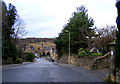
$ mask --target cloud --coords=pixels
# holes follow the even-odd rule
[[[26,37],[54,37],[58,36],[58,33],[61,32],[62,29],[64,24],[66,24],[74,11],[76,11],[76,7],[80,7],[78,6],[83,5],[88,9],[88,15],[93,18],[97,27],[102,27],[106,25],[107,24],[116,24],[117,10],[115,6],[115,0],[5,0],[6,3],[10,3],[11,2],[14,6],[15,4],[17,11],[18,9],[18,13],[21,17],[25,23],[26,25],[26,30],[28,31],[28,35],[27,33]]]
[[[33,29],[34,30],[29,31],[29,33],[30,31],[29,36],[36,37],[44,37],[42,38],[46,37],[50,38],[55,37],[55,34],[57,37],[58,34],[56,30],[56,26],[47,26],[45,27],[41,27],[40,29],[40,26],[37,30],[37,31]]]
[[[116,1],[114,0],[93,0],[95,2],[90,4],[86,7],[88,8],[88,12],[89,16],[90,16],[94,19],[95,23],[95,27],[96,26],[100,28],[106,26],[107,24],[112,25],[116,25],[117,10],[115,6]],[[92,2],[92,0],[89,0],[90,1]]]

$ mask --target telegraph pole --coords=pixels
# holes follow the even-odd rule
[[[70,31],[66,30],[67,31],[64,31],[69,33],[69,53],[68,60],[68,64],[71,64],[69,63],[70,59]]]
[[[70,57],[70,30],[69,32],[69,59]]]

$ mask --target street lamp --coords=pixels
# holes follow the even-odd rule
[[[65,30],[65,32],[69,32],[69,52],[68,63],[69,65],[70,53],[70,31],[69,30]]]

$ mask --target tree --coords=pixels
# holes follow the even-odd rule
[[[2,12],[3,10],[2,17],[2,52],[3,54],[2,55],[4,59],[7,59],[8,57],[12,57],[14,62],[16,59],[17,51],[16,47],[12,41],[11,42],[12,37],[11,37],[13,33],[14,35],[14,28],[11,27],[14,25],[14,24],[16,20],[17,11],[15,7],[16,6],[14,6],[10,3],[8,7],[8,9],[5,3],[3,1],[2,3]]]
[[[95,29],[90,28],[94,25],[94,22],[92,18],[89,18],[87,13],[88,9],[87,11],[84,6],[81,6],[77,8],[77,12],[75,12],[74,11],[73,16],[74,17],[70,18],[70,22],[68,24],[68,29],[71,33],[71,52],[77,54],[79,49],[82,48],[86,49],[88,46],[88,38],[86,37],[89,37],[91,32]]]
[[[56,47],[58,54],[58,59],[62,56],[63,52],[63,46],[64,48],[62,37],[62,33],[60,33],[59,37],[57,37],[54,41],[55,45],[56,43]]]
[[[66,31],[66,30],[70,32],[70,37],[72,38],[70,38],[71,42],[70,40],[71,46],[70,45],[71,49],[71,53],[76,54],[78,54],[78,50],[81,48],[82,48],[86,49],[88,46],[88,38],[86,37],[90,37],[91,34],[92,36],[91,32],[95,30],[92,28],[91,28],[94,24],[94,23],[93,19],[88,17],[87,11],[84,6],[81,6],[77,8],[77,12],[74,12],[72,15],[72,16],[67,24],[65,24],[61,33],[60,33],[58,38],[56,38],[55,42],[58,53],[59,56],[59,54],[61,55],[65,53],[68,53],[68,50],[69,46],[68,48],[69,38],[69,33],[67,32]]]
[[[12,27],[14,30],[14,34],[12,36],[14,39],[14,43],[17,45],[19,38],[25,35],[26,33],[27,35],[27,33],[25,29],[25,25],[23,21],[22,20],[18,14],[16,17],[16,21]]]
[[[117,20],[116,21],[118,30],[116,36],[116,47],[115,54],[116,52],[115,57],[115,64],[117,68],[120,68],[120,61],[119,63],[120,59],[120,1],[116,3],[116,5],[118,12]]]
[[[114,41],[116,37],[116,26],[112,25],[111,26],[107,25],[107,26],[101,29],[96,29],[97,37],[95,38],[93,38],[93,42],[95,47],[101,52],[103,53],[103,55],[107,53],[108,51],[109,53],[108,45],[109,43]]]

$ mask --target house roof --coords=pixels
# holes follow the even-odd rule
[[[44,50],[48,51],[49,50],[53,47],[44,47]]]

